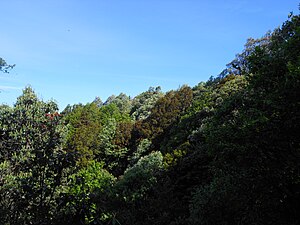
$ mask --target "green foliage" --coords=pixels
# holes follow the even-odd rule
[[[98,147],[97,158],[100,162],[101,161],[105,162],[106,168],[115,175],[121,175],[126,167],[126,154],[128,150],[129,142],[131,137],[131,133],[132,125],[130,121],[128,121],[129,117],[123,115],[119,116],[119,114],[113,114],[111,118],[107,117],[104,125],[103,125],[98,137],[100,143]],[[111,105],[105,106],[110,108],[116,106],[112,103]]]
[[[0,57],[0,71],[5,73],[9,73],[9,69],[10,70],[16,65],[8,65],[4,59]]]
[[[78,165],[82,166],[86,165],[89,161],[94,159],[95,155],[98,151],[98,147],[100,143],[98,138],[101,128],[100,118],[101,114],[100,109],[93,102],[92,104],[88,104],[84,106],[80,106],[76,107],[67,115],[65,119],[69,129],[66,146],[67,149],[75,153],[76,153]]]
[[[10,162],[11,161],[4,161],[0,163],[0,213],[0,217],[1,221],[8,223],[15,220],[16,215],[12,215],[12,212],[14,212],[16,207],[17,207],[16,199],[17,195],[17,190],[21,188],[16,176],[14,176],[13,172],[13,168]]]
[[[299,67],[299,59],[300,55],[298,50],[292,51],[291,44],[295,50],[300,46],[299,32],[300,22],[299,16],[295,16],[272,34],[271,41],[267,46],[257,46],[247,59],[249,71],[247,78],[250,84],[246,88],[224,101],[204,130],[207,153],[215,159],[210,163],[210,169],[214,175],[211,183],[200,186],[193,195],[192,200],[190,221],[194,224],[293,224],[299,223],[299,217],[296,212],[300,208],[298,202],[300,197],[299,188],[299,161],[300,157],[299,146],[299,135],[297,131],[299,127],[299,97],[299,74],[295,68]]]
[[[103,106],[103,103],[100,97],[96,97],[93,101],[92,103],[96,104],[97,108],[98,106],[99,108]]]
[[[104,125],[99,135],[99,139],[100,143],[97,158],[100,162],[101,161],[105,162],[106,168],[112,173],[117,175],[118,173],[119,165],[122,169],[121,163],[120,161],[125,158],[125,154],[127,153],[127,148],[120,145],[119,146],[114,142],[118,141],[115,138],[116,134],[117,124],[116,120],[113,117],[112,119],[108,121],[106,125]],[[117,143],[120,144],[122,143]]]
[[[114,147],[114,155],[115,155],[113,159],[115,163],[114,164],[116,165],[112,172],[115,176],[119,176],[123,174],[128,165],[128,158],[133,144],[132,143],[132,133],[134,124],[130,121],[131,122],[121,122],[117,124],[115,134],[112,140],[112,143]]]
[[[159,98],[163,97],[163,93],[161,92],[161,88],[159,87],[153,88],[155,87],[150,87],[148,91],[142,93],[135,97],[132,102],[132,108],[130,113],[131,117],[135,120],[143,120],[147,118],[151,113],[151,109],[152,109]]]
[[[103,170],[103,163],[95,162],[96,161],[91,161],[86,167],[81,169],[70,177],[72,179],[72,183],[70,184],[70,188],[68,193],[75,196],[81,196],[82,194],[86,195],[95,191],[103,192],[103,191],[107,190],[107,188],[112,186],[114,179],[112,175],[108,173],[104,168]]]
[[[63,141],[65,130],[60,122],[60,114],[56,112],[57,108],[56,104],[53,102],[46,103],[39,100],[31,88],[27,87],[17,101],[13,108],[5,107],[0,108],[5,111],[1,116],[1,137],[0,141],[1,149],[1,176],[0,180],[5,180],[0,192],[5,201],[1,201],[1,208],[14,213],[7,214],[3,219],[6,223],[17,224],[28,223],[39,224],[45,221],[53,222],[57,208],[56,200],[58,187],[63,184],[64,180],[63,176],[66,170],[72,163],[68,154],[62,148]]]
[[[67,215],[68,216],[74,219],[74,223],[89,224],[98,223],[103,224],[101,223],[108,220],[112,218],[110,214],[106,209],[106,198],[110,195],[113,186],[115,182],[115,178],[107,171],[103,167],[103,163],[99,163],[94,161],[90,161],[88,165],[78,171],[69,178],[73,181],[68,185],[68,189],[66,195],[68,201],[64,210]]]
[[[171,128],[174,123],[177,122],[180,117],[191,104],[193,95],[191,88],[187,86],[182,86],[179,90],[175,91],[170,91],[163,97],[159,99],[151,110],[151,114],[145,120],[141,122],[137,122],[135,128],[136,136],[135,138],[139,140],[146,138],[152,140],[152,149],[157,150],[161,142],[166,134]]]
[[[66,147],[68,149],[72,152],[76,153],[78,166],[83,167],[88,164],[92,160],[96,160],[100,162],[105,162],[105,168],[106,168],[115,175],[121,175],[126,167],[127,166],[125,154],[127,153],[130,139],[132,126],[129,115],[122,113],[115,103],[111,103],[108,105],[98,106],[94,103],[83,105],[78,105],[72,108],[70,107],[65,110],[66,115],[65,122],[69,129]]]
[[[299,119],[300,91],[300,17],[292,15],[281,27],[258,40],[248,39],[244,51],[235,58],[219,76],[200,83],[192,89],[187,86],[162,94],[160,88],[151,88],[132,99],[124,94],[109,97],[105,104],[98,98],[92,104],[67,106],[63,113],[59,115],[55,101],[45,102],[39,100],[31,88],[26,88],[13,107],[0,105],[0,221],[5,224],[127,224],[135,225],[186,224],[226,225],[249,224],[295,225],[300,223],[300,150]],[[0,61],[3,69],[6,63]]]
[[[178,161],[193,149],[191,142],[201,141],[201,136],[196,137],[196,134],[200,132],[208,121],[214,114],[215,109],[222,105],[223,101],[231,96],[235,93],[247,86],[247,82],[244,76],[236,75],[229,75],[219,81],[213,85],[209,85],[209,83],[200,83],[195,87],[193,89],[194,97],[191,106],[187,108],[185,113],[180,118],[177,123],[173,123],[172,127],[168,133],[160,144],[160,149],[165,155],[164,160],[166,167],[177,164]]]
[[[236,224],[237,214],[236,210],[242,210],[236,208],[237,195],[235,193],[238,189],[239,183],[233,183],[232,179],[225,176],[219,179],[214,179],[214,181],[207,185],[202,186],[193,193],[191,203],[190,216],[189,220],[190,224],[220,224],[224,225],[228,224]],[[243,201],[248,203],[249,200],[245,198],[241,199],[238,200]],[[242,221],[246,224],[252,224],[253,221]],[[251,217],[250,213],[248,216]],[[255,218],[252,219],[255,220]]]
[[[112,119],[112,118],[116,120],[116,122],[126,121],[130,121],[130,118],[128,114],[126,113],[122,113],[116,104],[112,103],[107,105],[106,105],[100,108],[100,113],[101,111],[100,118],[101,124],[107,124],[108,121]]]
[[[151,145],[151,141],[147,139],[143,139],[138,145],[136,151],[132,154],[133,155],[129,157],[129,161],[131,165],[133,165],[144,155],[149,151]]]
[[[153,152],[148,155],[140,158],[136,164],[125,171],[124,175],[121,180],[117,184],[121,195],[125,201],[130,201],[128,202],[140,200],[146,198],[147,194],[155,185],[157,181],[155,174],[163,169],[163,158],[161,152]]]
[[[112,205],[111,214],[114,215],[114,221],[118,224],[138,224],[145,219],[139,217],[138,213],[142,206],[146,203],[148,199],[156,188],[157,182],[157,177],[163,170],[163,158],[161,152],[152,152],[150,154],[140,158],[137,163],[127,169],[117,182],[114,188],[115,198],[110,200],[110,205]]]
[[[131,101],[130,97],[123,93],[120,94],[116,97],[112,103],[114,103],[119,109],[121,113],[126,114],[124,113],[129,113],[131,109]]]
[[[185,142],[176,149],[174,150],[170,153],[166,153],[164,157],[164,163],[166,167],[170,166],[171,165],[173,166],[177,164],[178,160],[179,160],[186,155],[188,151],[189,151],[191,147],[189,142]]]
[[[240,75],[247,73],[249,73],[250,68],[249,67],[249,61],[248,59],[250,55],[252,55],[255,51],[256,47],[264,47],[268,48],[269,45],[271,41],[271,36],[272,38],[271,32],[267,32],[266,35],[261,38],[256,39],[250,38],[248,38],[246,44],[244,45],[244,49],[242,53],[236,55],[236,58],[233,60],[228,64],[226,69],[222,71],[221,75],[220,73],[220,78],[224,78],[226,76],[231,74]]]

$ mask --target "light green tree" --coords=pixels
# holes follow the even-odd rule
[[[162,92],[160,87],[159,86],[155,88],[151,86],[148,90],[148,91],[142,93],[135,97],[132,101],[132,107],[130,113],[131,117],[135,120],[142,120],[147,118],[151,113],[151,109],[152,109],[159,98],[163,97],[164,94]]]

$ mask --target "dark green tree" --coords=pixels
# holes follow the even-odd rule
[[[77,106],[66,116],[65,120],[68,125],[69,130],[68,133],[66,145],[66,148],[77,155],[77,161],[78,165],[83,166],[87,165],[89,161],[94,159],[98,153],[100,143],[99,136],[102,126],[100,120],[101,115],[100,108],[96,104],[93,103],[82,106]]]
[[[10,65],[6,63],[6,61],[2,58],[0,56],[0,71],[5,73],[9,73],[10,70],[14,67],[15,67],[15,63],[14,65]]]
[[[273,32],[268,45],[259,45],[247,58],[247,66],[250,71],[246,74],[249,84],[246,88],[224,101],[204,130],[204,136],[207,144],[205,148],[209,156],[215,158],[209,165],[213,179],[208,183],[199,186],[192,197],[190,223],[196,224],[298,224],[300,220],[298,212],[300,208],[299,163],[300,158],[299,145],[299,109],[299,91],[300,27],[300,16],[293,16],[278,29]]]
[[[30,87],[27,87],[17,101],[13,108],[7,107],[1,107],[2,110],[0,122],[0,133],[1,159],[0,163],[1,173],[0,181],[1,181],[0,197],[1,221],[7,224],[36,224],[51,223],[55,220],[58,210],[59,189],[66,181],[66,173],[68,168],[73,164],[70,155],[63,150],[63,143],[65,132],[64,126],[60,122],[61,115],[57,112],[57,106],[55,102],[51,101],[46,103],[38,99],[36,95]]]

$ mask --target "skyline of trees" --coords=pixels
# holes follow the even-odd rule
[[[196,225],[249,225],[296,225],[300,223],[300,138],[299,134],[300,116],[299,108],[300,102],[300,15],[292,15],[281,27],[257,40],[249,39],[244,48],[219,76],[200,83],[194,87],[185,86],[163,93],[160,87],[152,87],[132,99],[123,93],[111,96],[104,102],[98,97],[92,103],[69,105],[59,113],[56,102],[40,100],[31,87],[26,87],[13,106],[0,105],[0,224],[84,224],[179,225],[183,224]],[[7,66],[3,60],[1,69]]]

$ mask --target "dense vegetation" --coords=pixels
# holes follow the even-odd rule
[[[299,135],[300,109],[300,15],[293,15],[279,28],[257,40],[249,39],[243,52],[234,59],[220,75],[194,87],[183,86],[179,89],[163,93],[159,87],[151,88],[132,99],[124,94],[109,97],[104,103],[99,97],[89,104],[68,105],[60,114],[56,102],[45,102],[38,98],[30,86],[26,88],[13,107],[0,105],[0,224],[87,224],[152,225],[171,224],[236,225],[240,224],[263,225],[300,225],[300,154]],[[12,68],[0,57],[0,71],[5,72]]]

